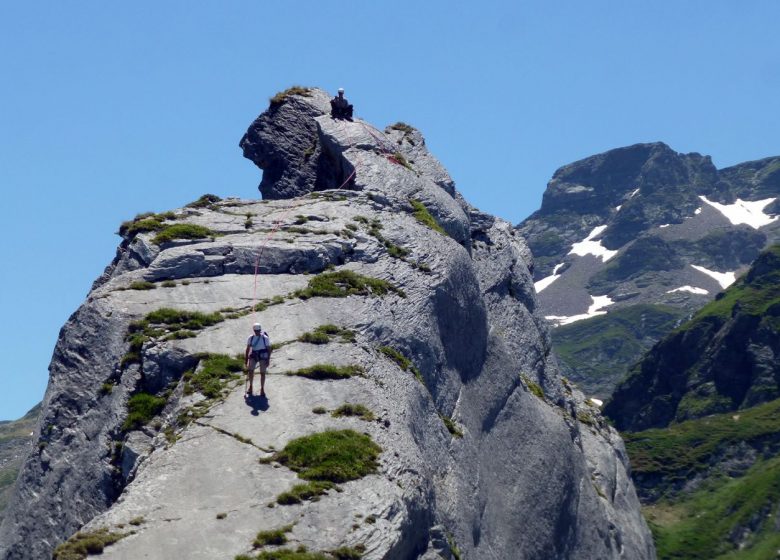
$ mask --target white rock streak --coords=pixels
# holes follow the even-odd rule
[[[538,293],[545,289],[561,276],[561,275],[557,273],[560,268],[564,266],[564,262],[554,267],[552,275],[541,279],[534,284],[535,290]]]
[[[755,201],[745,201],[738,199],[732,204],[721,204],[710,200],[703,196],[699,196],[700,199],[720,212],[734,225],[742,224],[746,224],[756,229],[774,222],[780,218],[780,216],[771,216],[763,212],[764,208],[775,201],[777,198],[771,198]]]
[[[616,213],[618,210],[619,212],[622,207],[622,205],[619,205],[616,207],[615,208]]]
[[[603,225],[595,228],[590,233],[583,241],[573,244],[569,254],[575,254],[580,256],[584,256],[590,254],[599,257],[605,262],[612,258],[618,252],[604,248],[600,241],[594,241],[593,239],[604,231],[608,225]]]
[[[702,212],[702,208],[700,207],[696,209],[694,213],[696,215],[698,215]]]
[[[666,228],[670,226],[672,224],[663,224],[658,227],[660,228]]]
[[[638,193],[640,189],[638,188],[637,187],[629,196],[629,198],[632,198]]]
[[[695,269],[709,276],[717,281],[724,289],[731,285],[736,280],[735,272],[728,272],[722,273],[715,271],[710,270],[698,265],[690,265]]]
[[[592,302],[586,313],[572,316],[546,316],[545,319],[553,322],[558,326],[568,324],[600,315],[606,314],[608,312],[602,309],[614,303],[608,296],[591,296]]]
[[[603,405],[603,401],[594,397],[590,397],[590,401],[598,407],[604,406]]]
[[[686,285],[666,292],[667,294],[671,293],[680,292],[689,292],[695,294],[702,295],[706,295],[709,293],[708,290],[702,288]]]

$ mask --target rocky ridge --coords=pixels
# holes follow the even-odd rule
[[[0,558],[46,558],[58,543],[81,531],[67,546],[77,548],[81,538],[103,539],[107,558],[169,557],[218,558],[252,554],[253,546],[273,550],[257,531],[284,528],[285,541],[329,559],[340,546],[366,558],[541,557],[576,558],[654,558],[653,546],[629,478],[622,442],[590,403],[560,379],[533,290],[531,252],[509,224],[475,210],[459,196],[446,172],[426,150],[420,133],[404,125],[380,131],[363,122],[332,121],[325,93],[306,89],[275,104],[254,122],[241,144],[246,155],[271,172],[261,185],[264,201],[202,199],[186,208],[125,223],[118,255],[65,326],[56,347],[34,449],[22,469],[15,494],[0,531]],[[281,496],[306,475],[284,466],[293,442],[346,429],[365,433],[382,451],[364,476],[343,477],[317,500],[282,506]],[[252,321],[260,319],[276,343],[266,399],[243,399],[239,380],[232,381],[231,356],[241,353]],[[327,414],[348,403],[364,405],[376,419],[372,421]],[[313,345],[311,332],[346,332],[344,340]]]
[[[744,163],[718,171],[708,156],[678,153],[661,142],[615,149],[565,166],[556,171],[545,192],[541,209],[516,227],[526,239],[535,257],[534,275],[541,313],[562,331],[552,333],[557,348],[560,344],[563,371],[587,391],[604,400],[634,362],[669,330],[661,325],[672,327],[707,302],[744,272],[761,250],[780,239],[780,157]],[[625,329],[626,320],[648,326],[637,329]]]

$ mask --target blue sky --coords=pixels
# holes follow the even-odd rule
[[[679,151],[710,154],[719,167],[780,153],[780,39],[776,29],[780,8],[777,1],[605,1],[527,2],[376,2],[138,1],[121,3],[97,1],[3,2],[0,6],[0,180],[4,212],[0,225],[3,261],[0,381],[0,419],[17,418],[44,396],[47,368],[59,329],[83,300],[91,284],[115,254],[118,224],[140,212],[176,208],[208,192],[224,196],[258,197],[259,170],[242,157],[236,143],[273,93],[295,83],[333,89],[344,86],[357,114],[380,127],[401,120],[418,127],[472,204],[516,223],[538,208],[546,182],[558,166],[611,148],[660,139]]]

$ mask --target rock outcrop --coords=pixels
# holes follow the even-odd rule
[[[654,558],[653,544],[630,480],[623,442],[590,402],[560,379],[533,289],[531,253],[520,235],[507,222],[480,212],[462,200],[445,170],[427,151],[421,134],[403,124],[380,131],[362,121],[335,121],[324,113],[324,92],[309,89],[283,97],[253,123],[240,145],[263,170],[263,201],[204,198],[175,212],[138,218],[122,227],[123,240],[115,259],[62,331],[55,352],[34,451],[26,462],[0,532],[0,559],[46,558],[58,544],[80,531],[67,545],[75,549],[86,535],[106,544],[104,558],[226,558],[281,546],[300,547],[329,559],[338,549],[370,559],[447,558]],[[241,379],[234,379],[251,323],[258,320],[276,344],[265,397],[243,398]],[[332,442],[332,455],[322,460],[317,451],[320,440]],[[257,532],[279,530],[275,538]]]
[[[780,198],[780,158],[775,157],[717,170],[708,156],[677,153],[663,143],[651,143],[616,149],[567,165],[556,171],[546,190],[541,209],[517,226],[520,233],[526,238],[535,257],[534,275],[541,313],[565,332],[553,335],[556,347],[560,346],[565,374],[590,393],[604,400],[633,363],[664,334],[680,320],[706,303],[747,269],[762,249],[780,240],[778,205]],[[639,329],[623,328],[626,321],[638,321]]]

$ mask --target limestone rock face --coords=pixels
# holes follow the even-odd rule
[[[226,558],[252,553],[256,533],[288,526],[287,545],[324,553],[348,546],[368,559],[505,558],[649,559],[655,556],[650,533],[642,518],[619,435],[602,420],[597,408],[560,378],[543,318],[538,315],[531,274],[533,259],[524,239],[508,223],[475,210],[462,199],[444,168],[428,153],[419,131],[391,128],[383,132],[362,121],[335,121],[325,114],[326,93],[313,89],[308,96],[293,95],[259,117],[241,142],[246,155],[263,167],[262,201],[232,199],[192,205],[127,229],[116,259],[63,329],[55,353],[37,438],[0,531],[0,559],[44,558],[73,533],[106,530],[127,535],[104,551],[104,558]],[[285,506],[277,497],[304,481],[277,453],[297,438],[344,428],[367,434],[381,449],[375,472],[343,481],[316,499]],[[260,321],[275,345],[266,386],[267,398],[244,398],[242,380],[206,378],[216,363],[242,353],[254,321]],[[325,365],[358,373],[341,379],[317,379],[284,374]],[[368,407],[374,420],[330,414],[346,403]],[[329,324],[345,336],[329,335],[327,344],[313,344],[307,333]],[[206,227],[196,239],[165,238],[182,225]],[[142,395],[154,406],[141,422],[128,415]]]

